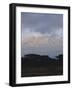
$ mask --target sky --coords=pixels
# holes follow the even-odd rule
[[[52,14],[48,13],[50,14],[46,13],[33,13],[21,12],[21,55],[22,57],[27,54],[36,54],[43,55],[47,55],[51,57],[54,57],[58,55],[63,53],[63,15],[61,14]]]

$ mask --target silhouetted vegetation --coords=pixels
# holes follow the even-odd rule
[[[48,76],[55,75],[62,75],[63,73],[63,55],[62,54],[57,56],[55,57],[57,58],[50,58],[49,56],[45,55],[30,54],[26,55],[25,56],[21,58],[21,77],[25,77],[30,76],[28,77],[33,76],[47,76],[50,75]]]

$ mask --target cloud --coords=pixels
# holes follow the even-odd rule
[[[32,31],[43,33],[51,33],[52,32],[52,28],[59,28],[63,28],[63,15],[61,14],[46,14],[32,13],[26,13],[22,12],[21,15],[21,22],[22,24],[21,25],[22,29],[22,33],[25,29],[26,31],[26,28],[28,28]],[[55,30],[56,29],[54,29],[54,30]]]
[[[22,42],[21,42],[22,44],[21,45],[22,45],[22,53],[24,51],[25,48],[30,49],[32,48],[32,49],[34,48],[37,51],[40,47],[43,51],[42,51],[44,54],[45,50],[43,50],[42,48],[46,48],[46,51],[48,51],[47,53],[51,52],[51,51],[54,52],[56,50],[56,51],[60,51],[61,52],[63,48],[63,38],[61,37],[61,35],[59,35],[59,32],[54,32],[54,33],[48,34],[48,33],[43,34],[39,32],[30,32],[28,28],[27,31],[25,32],[25,35],[22,36]],[[52,50],[50,51],[50,50]],[[60,29],[61,30],[61,29]],[[57,30],[56,30],[57,31]],[[34,50],[33,50],[34,51]],[[40,52],[40,51],[39,51]],[[24,53],[25,53],[25,52]],[[38,53],[38,52],[37,52]]]
[[[34,53],[37,54],[46,55],[55,56],[60,53],[63,53],[63,15],[61,14],[41,14],[27,13],[23,13],[22,11],[21,18],[22,16],[21,21],[21,30],[22,28],[21,32],[22,30],[21,35],[22,33],[21,38],[21,54],[22,56],[26,54]]]

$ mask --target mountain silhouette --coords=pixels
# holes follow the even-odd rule
[[[63,73],[63,55],[61,54],[57,56],[55,57],[57,58],[52,58],[46,55],[31,54],[30,54],[29,54],[25,55],[25,56],[21,58],[21,75],[22,77],[27,76],[36,76],[49,75],[62,75]]]

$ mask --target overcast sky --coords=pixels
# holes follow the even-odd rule
[[[57,56],[58,54],[62,54],[63,52],[63,15],[61,14],[46,14],[40,13],[42,14],[38,13],[29,13],[21,12],[21,56],[23,56],[27,54],[36,54],[45,55],[49,55],[51,57]]]

